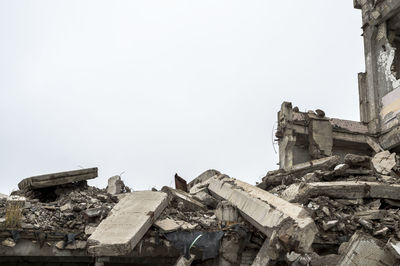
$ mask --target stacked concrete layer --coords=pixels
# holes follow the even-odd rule
[[[18,185],[19,189],[23,190],[24,189],[35,189],[54,186],[72,183],[75,182],[87,180],[95,178],[98,176],[98,167],[94,168],[90,168],[79,170],[62,172],[43,175],[26,178],[21,181]]]
[[[292,204],[261,189],[241,181],[230,178],[224,174],[217,177],[214,177],[210,180],[209,189],[213,194],[230,202],[240,211],[246,219],[267,236],[271,236],[274,231],[277,231],[279,236],[290,239],[289,242],[296,242],[296,246],[291,248],[300,251],[309,251],[317,230],[316,226],[305,210],[297,205]]]
[[[119,256],[128,255],[134,248],[168,204],[167,194],[162,192],[144,191],[139,191],[131,193],[122,199],[112,210],[109,216],[99,224],[95,231],[88,240],[89,245],[88,252],[96,256]]]
[[[378,198],[400,200],[400,185],[394,184],[388,184],[373,182],[339,181],[335,182],[321,182],[293,184],[282,193],[282,197],[287,200],[293,202],[302,202],[311,197],[326,196],[331,198],[344,199]]]

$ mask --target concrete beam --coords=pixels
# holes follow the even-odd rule
[[[31,177],[23,179],[18,185],[19,189],[23,190],[24,189],[35,189],[54,186],[59,185],[71,183],[96,178],[98,175],[98,168],[89,168],[85,169],[79,170],[54,173]]]
[[[392,184],[388,184],[373,182],[340,181],[335,182],[322,182],[294,184],[290,186],[282,193],[281,197],[291,202],[303,202],[311,197],[326,196],[331,198],[348,199],[373,198],[382,198],[387,199],[400,200],[400,185]]]
[[[230,178],[225,175],[211,178],[209,189],[214,196],[227,200],[239,210],[244,218],[266,235],[269,237],[276,231],[279,238],[285,239],[290,250],[297,250],[303,252],[309,252],[317,230],[313,220],[309,217],[307,212],[302,208],[296,205],[290,203],[261,189],[241,181]]]
[[[95,256],[122,256],[130,253],[166,207],[168,203],[168,198],[166,193],[149,191],[137,191],[129,194],[125,197],[111,210],[110,214],[106,219],[102,221],[88,240],[89,247],[88,252]]]

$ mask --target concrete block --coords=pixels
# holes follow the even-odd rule
[[[88,252],[95,256],[119,256],[126,255],[130,253],[166,207],[168,203],[167,194],[162,192],[144,191],[138,191],[129,194],[120,201],[111,211],[108,217],[101,222],[88,240],[89,247]]]
[[[124,186],[124,182],[121,179],[121,177],[117,175],[117,176],[110,177],[108,180],[107,193],[114,195],[122,193],[125,185]]]
[[[98,168],[87,168],[89,169],[84,169],[72,171],[62,172],[30,177],[22,180],[18,185],[20,190],[27,189],[35,189],[54,186],[71,183],[96,178],[98,175]]]
[[[347,245],[347,249],[338,263],[338,266],[377,266],[398,265],[398,262],[391,252],[384,248],[384,244],[378,240],[372,237],[361,232],[356,232],[352,237]]]
[[[215,211],[215,214],[218,220],[224,222],[230,222],[230,223],[234,222],[238,222],[239,218],[239,214],[238,211],[235,206],[233,206],[230,202],[226,201],[222,201],[220,202],[219,202]]]
[[[276,196],[261,189],[241,181],[230,178],[224,174],[211,179],[209,187],[210,192],[214,194],[218,197],[227,200],[241,212],[242,216],[263,233],[269,237],[276,231],[279,238],[288,240],[287,246],[294,251],[310,251],[317,229],[313,221],[309,216],[306,210],[296,205],[290,203]]]
[[[383,175],[387,175],[391,173],[392,169],[396,166],[396,155],[395,153],[391,153],[388,151],[382,151],[384,152],[377,153],[373,158],[371,161],[374,168],[377,172]]]
[[[331,198],[344,199],[378,198],[398,200],[400,199],[400,185],[394,184],[392,185],[383,183],[371,182],[342,181],[328,182],[302,183],[292,184],[281,195],[282,198],[291,202],[305,202],[309,197],[326,196]]]

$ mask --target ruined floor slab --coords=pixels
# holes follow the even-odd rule
[[[292,184],[281,195],[282,198],[291,202],[303,202],[310,197],[325,196],[332,198],[345,199],[377,198],[389,199],[396,200],[400,200],[400,185],[379,183],[375,182],[339,181],[334,182],[325,182],[303,183]]]
[[[313,220],[309,217],[307,211],[300,207],[284,200],[272,194],[261,189],[241,181],[230,178],[224,174],[217,177],[214,177],[210,180],[209,189],[215,196],[222,198],[228,201],[238,209],[244,217],[254,226],[269,237],[271,236],[273,232],[277,232],[279,237],[295,250],[304,251],[309,251],[317,230]]]
[[[342,266],[378,266],[399,265],[397,260],[389,251],[384,248],[384,244],[372,237],[368,235],[364,234],[360,232],[356,232],[352,237],[347,245],[347,251],[342,257],[337,265]]]
[[[35,189],[48,187],[66,184],[81,181],[92,179],[98,177],[98,168],[88,168],[79,170],[62,172],[42,175],[38,176],[35,176],[23,179],[18,185],[20,190],[27,189]]]
[[[137,191],[129,194],[122,199],[112,210],[110,214],[106,219],[102,221],[88,240],[89,245],[88,252],[95,256],[122,256],[130,253],[166,207],[168,203],[168,198],[166,193],[149,191]]]

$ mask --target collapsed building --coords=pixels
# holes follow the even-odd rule
[[[175,188],[165,186],[159,191],[131,191],[118,176],[111,177],[105,190],[89,186],[86,181],[98,177],[97,167],[25,178],[18,185],[19,189],[8,195],[0,195],[0,265],[241,265],[400,265],[400,156],[400,73],[400,0],[354,0],[354,7],[362,11],[363,33],[365,52],[366,72],[358,74],[360,105],[360,122],[327,117],[323,110],[301,112],[289,102],[284,102],[278,114],[278,126],[276,134],[279,145],[279,169],[268,172],[257,185],[251,185],[214,170],[208,170],[189,182],[175,174]]]

